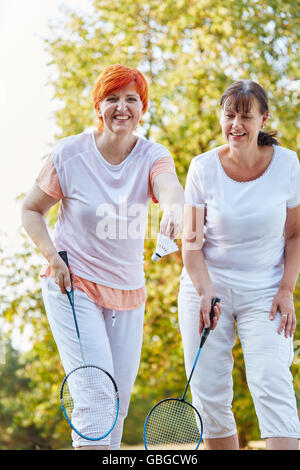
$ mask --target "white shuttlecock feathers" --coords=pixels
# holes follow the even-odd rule
[[[159,232],[157,239],[156,250],[154,254],[152,256],[152,261],[156,262],[160,260],[162,257],[174,252],[178,251],[179,249],[176,243],[171,239],[160,233]]]

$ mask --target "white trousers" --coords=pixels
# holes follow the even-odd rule
[[[222,313],[216,329],[211,332],[201,352],[191,383],[191,389],[194,405],[199,411],[203,419],[204,438],[223,438],[236,434],[236,423],[232,412],[233,384],[232,374],[233,364],[232,349],[236,341],[236,329],[240,339],[245,361],[247,381],[254,403],[262,438],[279,437],[300,438],[300,427],[290,366],[293,358],[293,339],[277,333],[280,320],[280,312],[273,321],[269,321],[269,312],[277,289],[264,289],[253,291],[236,291],[214,281],[216,295],[221,298]],[[201,299],[186,274],[181,280],[178,302],[179,321],[183,342],[186,372],[189,375],[198,350],[200,337],[198,332],[200,304]]]
[[[91,441],[83,439],[76,432],[72,432],[73,447],[96,445],[106,445],[112,450],[120,449],[124,420],[127,415],[132,388],[137,375],[140,361],[143,333],[143,327],[145,304],[135,310],[121,311],[114,311],[101,307],[93,302],[84,292],[76,289],[74,293],[75,310],[86,363],[94,364],[107,370],[115,379],[119,394],[119,413],[115,427],[107,437],[99,441]],[[57,345],[62,363],[66,374],[78,366],[82,364],[80,349],[71,308],[67,295],[62,294],[59,288],[51,278],[42,278],[42,294],[48,319],[54,339]]]

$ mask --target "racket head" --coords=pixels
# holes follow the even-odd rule
[[[83,365],[74,369],[65,376],[61,385],[60,394],[60,399],[63,412],[68,422],[72,428],[78,435],[87,440],[96,441],[103,439],[111,432],[115,425],[117,420],[119,409],[119,398],[117,386],[112,376],[106,370],[94,365]]]
[[[161,450],[165,449],[170,450],[174,449],[181,450],[197,450],[202,440],[203,429],[203,425],[201,417],[197,409],[190,403],[183,399],[175,398],[167,398],[157,403],[150,411],[145,421],[143,438],[146,450]]]

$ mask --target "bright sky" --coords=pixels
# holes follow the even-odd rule
[[[86,13],[90,7],[90,0],[0,0],[0,157],[0,248],[2,244],[10,253],[20,246],[20,237],[17,235],[21,225],[20,216],[20,203],[16,203],[17,196],[27,191],[31,187],[42,164],[41,158],[50,148],[50,144],[53,140],[55,129],[55,124],[52,117],[55,109],[52,97],[52,89],[46,85],[49,75],[49,69],[46,65],[49,59],[44,50],[44,40],[48,34],[48,25],[50,20],[61,18],[63,14],[59,8],[63,5]],[[31,343],[27,340],[32,332],[29,324],[22,335],[16,327],[12,338],[14,347],[26,350],[31,347]],[[0,364],[5,362],[5,346],[0,342]],[[0,319],[0,333],[5,327]]]
[[[49,58],[45,53],[43,40],[47,37],[49,20],[62,17],[60,6],[65,5],[81,11],[88,11],[89,0],[0,0],[0,133],[1,151],[0,182],[0,242],[4,231],[8,236],[9,243],[15,243],[17,233],[20,227],[20,204],[16,202],[16,197],[23,192],[27,192],[33,183],[42,163],[41,158],[50,148],[49,144],[53,141],[55,126],[53,118],[54,104],[52,100],[52,89],[46,85],[49,74],[49,69],[46,65]]]

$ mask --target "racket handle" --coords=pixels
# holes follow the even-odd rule
[[[212,299],[212,301],[210,313],[210,325],[209,327],[205,327],[202,334],[200,344],[200,348],[202,348],[209,334],[213,323],[214,313],[214,308],[216,303],[220,302],[220,299],[216,297]]]
[[[59,255],[65,263],[69,270],[69,265],[68,260],[67,251],[59,251],[58,253]],[[69,293],[66,289],[67,294],[69,298],[70,303],[72,304],[73,300],[73,298],[69,296],[72,295],[73,289],[72,276],[70,272],[71,291]]]
[[[220,302],[220,299],[216,297],[212,299],[212,302],[210,314],[210,328],[212,327],[213,319],[215,314],[214,312],[214,308],[216,303]]]
[[[71,291],[69,293],[65,288],[70,303],[72,308],[74,322],[75,324],[77,335],[79,342],[82,359],[82,360],[85,365],[85,360],[84,356],[81,342],[80,338],[80,334],[74,306],[74,297],[73,288],[72,277],[71,272],[70,274],[71,287]],[[65,251],[59,251],[58,253],[67,266],[70,273],[67,252]]]

